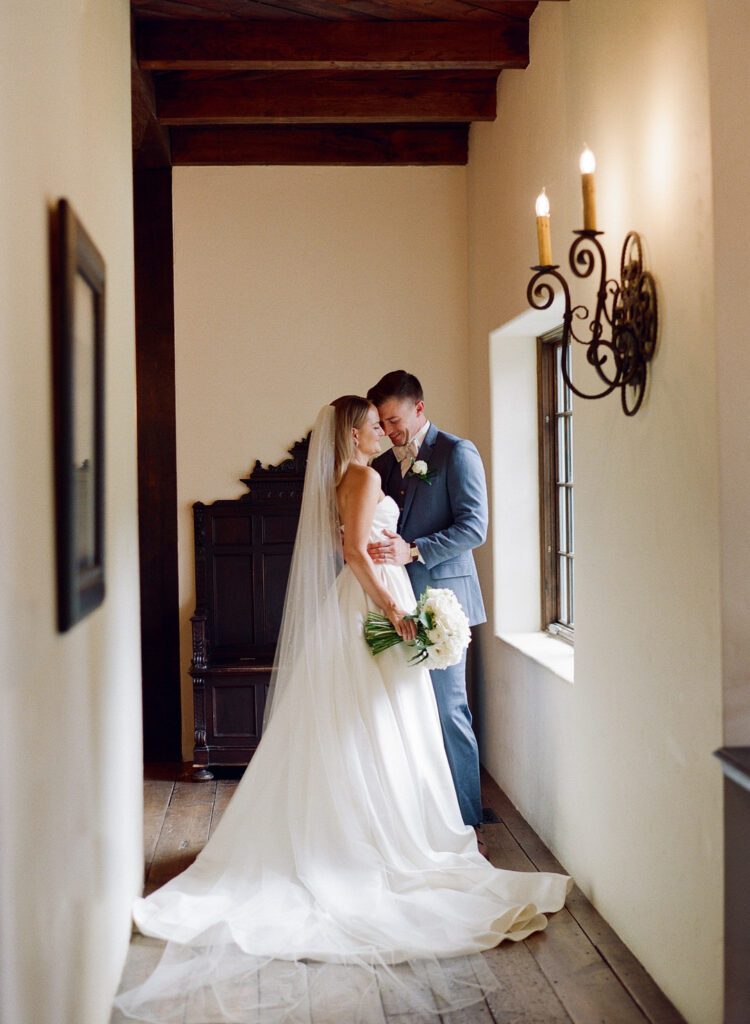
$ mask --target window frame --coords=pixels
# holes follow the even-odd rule
[[[560,491],[562,487],[570,488],[571,496],[566,502],[566,540],[573,541],[572,526],[573,480],[558,480],[557,470],[559,465],[558,420],[562,415],[572,423],[573,395],[563,382],[562,386],[569,394],[560,412],[557,390],[558,369],[556,352],[559,347],[563,353],[561,358],[570,358],[570,351],[562,350],[563,329],[560,325],[537,337],[539,472],[540,546],[540,570],[542,631],[574,645],[574,620],[570,623],[561,620],[561,583],[560,560],[563,556],[571,560],[566,576],[571,610],[573,609],[574,563],[574,550],[560,550]],[[569,463],[572,470],[572,428],[569,443]]]

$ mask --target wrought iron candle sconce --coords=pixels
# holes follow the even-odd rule
[[[574,394],[583,399],[600,399],[619,389],[623,411],[630,417],[641,407],[646,388],[649,364],[655,351],[658,327],[658,307],[655,281],[650,272],[644,269],[641,239],[637,232],[628,232],[623,245],[619,280],[608,279],[606,257],[599,237],[604,233],[596,230],[593,183],[593,155],[587,150],[581,160],[584,200],[584,229],[576,232],[569,254],[570,269],[577,279],[588,279],[599,268],[598,286],[593,316],[586,305],[572,305],[569,286],[558,265],[551,262],[549,232],[549,208],[544,191],[537,202],[537,223],[539,242],[540,264],[531,268],[535,273],[528,285],[527,296],[530,305],[537,310],[549,309],[556,297],[555,281],[560,285],[564,298],[563,332],[561,370],[566,383]],[[602,388],[594,393],[585,393],[570,380],[569,353],[573,341],[586,346],[586,359],[596,372]],[[588,331],[588,338],[579,336],[576,328],[579,324]]]

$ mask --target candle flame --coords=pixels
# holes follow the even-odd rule
[[[583,174],[593,174],[596,168],[596,160],[592,151],[586,145],[580,157],[580,172]]]
[[[550,212],[550,207],[549,200],[546,194],[546,190],[544,187],[536,200],[535,208],[537,216],[549,216]]]

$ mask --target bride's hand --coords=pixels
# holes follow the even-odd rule
[[[413,619],[409,618],[407,613],[395,606],[386,609],[386,614],[395,629],[403,641],[412,641],[416,638],[417,630],[417,626]]]

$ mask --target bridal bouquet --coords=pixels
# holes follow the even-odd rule
[[[413,614],[408,617],[417,623],[417,638],[407,645],[416,647],[416,654],[409,659],[410,663],[417,664],[427,661],[427,668],[443,669],[459,663],[471,639],[468,619],[452,590],[427,587],[421,596]],[[403,641],[387,617],[381,613],[368,612],[364,624],[364,636],[373,656]]]

